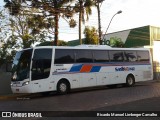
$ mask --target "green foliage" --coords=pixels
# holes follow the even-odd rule
[[[89,26],[85,27],[84,33],[85,35],[85,44],[98,44],[98,37],[97,30],[93,27],[87,27]]]
[[[10,23],[8,26],[11,28],[12,35],[10,36],[16,36],[17,42],[20,43],[21,43],[20,46],[22,48],[28,48],[32,46],[35,42],[41,42],[44,38],[45,37],[41,35],[44,34],[43,25],[45,25],[45,21],[41,21],[44,19],[40,19],[39,18],[39,22],[37,22],[38,20],[34,18],[36,17],[35,16],[23,15],[18,15],[9,19]],[[33,24],[35,23],[40,23],[38,24]],[[40,28],[40,24],[42,24],[41,26]]]
[[[75,4],[75,5],[74,9],[76,13],[78,13],[82,15],[81,18],[82,21],[78,21],[81,22],[83,22],[84,24],[85,20],[85,14],[87,16],[86,20],[89,20],[89,15],[93,14],[92,13],[91,7],[95,4],[94,3],[93,1],[95,0],[78,0]]]
[[[7,22],[8,24],[8,19],[6,19],[4,14],[5,12],[6,11],[2,10],[0,12],[0,27],[1,25],[0,34],[0,65],[4,63],[3,62],[7,61],[5,60],[10,60],[12,57],[11,51],[7,49],[10,48],[8,47],[13,48],[13,46],[15,43],[14,39],[13,41],[10,41],[10,38],[12,37],[8,37],[8,28],[6,26]],[[7,37],[8,39],[5,41],[4,41]]]
[[[45,41],[43,42],[36,46],[53,46],[54,44],[54,42],[52,41]],[[62,40],[58,40],[58,46],[67,46],[67,42],[66,42]]]
[[[86,20],[89,20],[89,15],[93,14],[92,13],[91,7],[95,4],[93,4],[94,2],[93,1],[95,0],[78,0],[78,2],[77,0],[75,4],[74,11],[77,13],[79,13],[79,40],[80,44],[82,44],[81,33],[81,27],[82,25],[81,24],[82,22],[85,23],[85,14],[87,16]]]
[[[73,28],[77,25],[76,21],[73,19],[72,18],[69,22],[70,27]]]
[[[14,55],[15,55],[15,48],[18,48],[18,44],[16,47],[15,43],[16,45],[16,41],[13,35],[12,37],[10,37],[5,41],[2,42],[2,46],[0,48],[0,61],[7,60],[7,61],[11,61],[12,60]]]
[[[74,0],[33,0],[35,1],[31,1],[31,6],[34,8],[41,9],[41,11],[43,15],[44,17],[45,15],[45,18],[49,17],[49,19],[52,15],[52,19],[54,17],[54,25],[53,27],[55,28],[53,32],[53,30],[52,31],[54,34],[55,38],[54,36],[54,45],[58,45],[58,38],[59,30],[58,32],[59,28],[59,19],[60,17],[67,18],[67,19],[72,17],[73,15],[73,11],[69,4],[67,3],[70,3]],[[69,21],[70,26],[73,27],[77,24],[74,23],[73,25],[73,19],[70,23]],[[46,29],[48,26],[47,24]],[[31,0],[26,0],[29,1]],[[53,24],[49,24],[52,25],[53,25]]]
[[[67,42],[63,41],[64,40],[59,40],[58,42],[58,46],[67,46]]]
[[[122,38],[112,37],[110,39],[110,46],[115,47],[123,47],[124,45],[124,44],[121,39]]]
[[[19,14],[21,10],[21,5],[19,1],[15,0],[10,0],[12,1],[8,0],[4,2],[6,2],[6,3],[4,7],[9,9],[10,13],[10,15],[14,15],[15,16]]]

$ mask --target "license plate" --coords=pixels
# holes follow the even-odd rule
[[[18,81],[14,82],[12,83],[14,84],[20,84],[20,82]]]

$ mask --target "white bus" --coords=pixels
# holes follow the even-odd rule
[[[135,82],[151,80],[153,79],[152,59],[151,54],[149,49],[145,48],[114,48],[102,46],[77,46],[76,47],[48,46],[36,47],[27,49],[17,52],[13,62],[12,69],[12,73],[11,88],[14,93],[32,93],[45,92],[56,91],[60,94],[64,94],[68,93],[71,89],[88,87],[109,85],[120,84],[125,84],[128,86],[134,86]]]

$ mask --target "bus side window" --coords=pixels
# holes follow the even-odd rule
[[[36,49],[34,53],[32,65],[32,80],[44,79],[49,77],[50,73],[51,65],[52,53],[52,49],[47,49],[48,48],[44,49]]]
[[[94,50],[93,54],[94,52],[94,62],[109,62],[109,58],[108,51],[102,50]]]
[[[110,61],[113,62],[123,62],[124,60],[123,51],[122,51],[112,50],[114,51],[109,51]]]
[[[149,52],[147,51],[137,51],[137,55],[138,61],[149,61]]]
[[[76,55],[76,63],[92,63],[93,62],[93,58],[92,51],[90,50],[78,50],[78,49],[75,51]]]
[[[70,64],[74,63],[74,51],[71,49],[55,49],[55,57],[54,64]]]
[[[125,51],[124,54],[125,61],[129,62],[133,62],[137,61],[136,52],[137,51]]]

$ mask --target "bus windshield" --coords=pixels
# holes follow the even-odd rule
[[[32,52],[33,50],[31,49],[26,50],[17,52],[15,57],[13,61],[12,68],[12,79],[10,80],[15,81],[21,81],[25,79],[28,79],[29,77],[30,61],[31,63]]]

